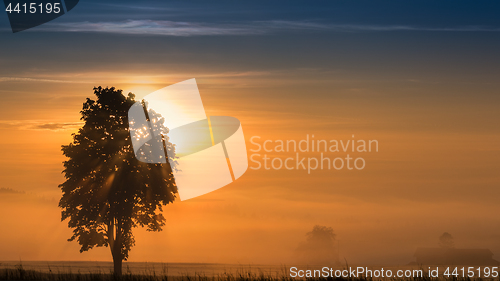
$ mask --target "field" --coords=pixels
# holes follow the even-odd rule
[[[187,263],[124,263],[123,274],[119,279],[112,274],[112,263],[108,262],[1,262],[0,267],[0,280],[39,280],[54,281],[71,280],[80,281],[95,280],[99,281],[118,280],[130,280],[161,281],[165,280],[176,281],[290,281],[303,278],[291,278],[289,272],[289,267],[285,266],[217,264]],[[423,277],[413,278],[366,278],[362,277],[356,278],[333,278],[315,277],[306,279],[319,281],[336,280],[340,281],[345,280],[357,281],[370,280],[418,280],[422,281],[433,280],[473,280],[468,278],[429,278],[425,273]],[[401,267],[387,267],[393,269],[410,269],[406,266]]]

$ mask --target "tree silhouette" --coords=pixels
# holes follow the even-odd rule
[[[58,206],[62,208],[62,221],[68,219],[68,226],[73,229],[73,235],[68,241],[77,240],[81,246],[80,252],[87,251],[95,247],[109,246],[112,254],[115,275],[122,275],[122,261],[127,259],[131,248],[135,242],[132,232],[133,227],[147,227],[147,231],[161,231],[166,222],[162,212],[162,206],[174,202],[177,189],[170,164],[147,164],[137,160],[133,150],[129,132],[128,119],[128,110],[135,102],[135,96],[130,92],[126,98],[119,89],[94,87],[95,100],[88,98],[84,104],[81,113],[84,124],[74,136],[71,144],[62,146],[63,154],[69,158],[64,164],[65,182],[59,186],[63,193]],[[174,146],[164,136],[163,145],[174,152]],[[161,130],[166,134],[169,129],[162,127]],[[163,121],[160,116],[156,115],[157,121]],[[157,126],[162,126],[163,122],[156,122]]]
[[[306,241],[299,244],[299,245],[296,251],[298,256],[298,260],[303,263],[312,264],[333,264],[338,263],[338,261],[335,249],[335,243],[336,235],[331,227],[315,225],[312,230],[306,234]]]
[[[452,235],[447,232],[444,232],[439,238],[439,246],[443,248],[454,248],[454,239]]]

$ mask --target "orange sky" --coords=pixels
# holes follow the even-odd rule
[[[130,255],[130,261],[275,263],[292,263],[294,250],[316,223],[333,227],[341,246],[340,254],[350,262],[376,264],[404,264],[410,261],[417,246],[436,246],[439,235],[446,231],[455,236],[456,246],[490,248],[498,259],[500,255],[500,221],[498,215],[500,136],[497,129],[499,118],[496,104],[488,102],[489,87],[454,83],[436,84],[416,81],[374,80],[370,77],[343,76],[337,80],[332,72],[313,79],[314,71],[297,69],[292,71],[225,73],[200,72],[199,76],[184,74],[143,79],[141,74],[105,73],[100,74],[54,75],[51,79],[71,82],[40,81],[38,76],[31,81],[1,81],[4,101],[0,106],[0,144],[4,149],[0,164],[0,186],[23,192],[18,194],[0,193],[0,249],[0,260],[110,260],[109,249],[97,249],[80,255],[77,242],[65,242],[72,232],[60,220],[60,210],[56,207],[60,194],[57,185],[63,182],[61,145],[70,143],[71,135],[79,125],[79,111],[86,97],[91,97],[94,85],[112,85],[127,91],[133,90],[140,97],[169,84],[196,77],[207,114],[234,116],[241,121],[249,150],[251,136],[260,136],[262,140],[293,139],[298,141],[313,133],[316,139],[350,139],[353,134],[359,139],[375,139],[379,141],[379,152],[360,155],[366,159],[366,169],[359,171],[300,171],[249,170],[237,181],[219,190],[192,200],[177,202],[166,208],[167,226],[161,234],[136,230],[137,243]],[[473,90],[484,95],[459,95]],[[277,157],[290,157],[293,153],[281,153]],[[452,92],[455,95],[437,95],[443,91]]]
[[[349,140],[353,138],[379,141],[379,152],[349,154],[367,160],[364,170],[278,170],[249,170],[235,182],[209,194],[164,207],[167,224],[163,232],[151,233],[136,228],[136,246],[130,251],[130,261],[252,263],[293,264],[295,250],[316,224],[334,228],[340,247],[340,259],[352,264],[402,265],[410,262],[417,247],[436,247],[442,232],[452,233],[458,248],[489,248],[500,262],[500,172],[500,97],[499,93],[500,31],[499,2],[489,1],[393,1],[385,3],[373,1],[145,1],[112,2],[87,0],[54,21],[23,32],[11,33],[8,15],[0,12],[0,260],[18,260],[112,260],[108,248],[96,249],[80,254],[78,243],[65,241],[72,235],[58,208],[64,158],[61,151],[81,124],[79,112],[87,97],[93,97],[93,86],[112,86],[137,94],[138,99],[166,86],[195,77],[208,116],[236,116],[241,122],[248,150],[252,136],[260,136],[262,140],[302,140],[308,135],[320,139]],[[295,157],[290,153],[268,153],[268,157]],[[345,157],[347,153],[328,153],[329,157]]]

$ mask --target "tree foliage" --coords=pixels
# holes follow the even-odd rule
[[[439,238],[439,246],[443,248],[454,248],[454,239],[452,235],[447,232],[444,232]]]
[[[336,237],[336,235],[331,227],[322,226],[318,225],[315,225],[312,231],[311,231],[306,234],[307,240],[310,243],[316,243],[333,245],[333,243]]]
[[[129,252],[135,241],[132,231],[134,227],[145,227],[150,231],[161,231],[166,221],[162,213],[162,206],[173,202],[176,197],[177,189],[172,173],[172,168],[168,164],[148,164],[138,161],[135,156],[130,138],[128,123],[128,110],[135,102],[133,94],[123,95],[121,89],[94,87],[95,100],[88,98],[84,104],[81,113],[84,124],[74,136],[71,144],[62,146],[63,153],[68,159],[64,164],[65,182],[60,185],[63,194],[58,205],[62,208],[62,220],[68,220],[68,226],[73,229],[73,235],[68,241],[77,240],[81,246],[80,252],[87,251],[95,247],[109,246],[115,263],[115,274],[121,274],[121,262],[129,257]],[[174,147],[165,136],[165,144],[172,151]],[[168,128],[161,128],[167,134]]]
[[[312,230],[306,234],[306,241],[299,244],[299,245],[296,251],[298,257],[298,261],[302,263],[313,264],[338,264],[338,249],[335,248],[336,235],[331,227],[315,225]]]

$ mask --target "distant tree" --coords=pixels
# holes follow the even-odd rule
[[[336,235],[331,227],[315,225],[312,230],[306,234],[306,242],[300,243],[297,249],[298,259],[302,262],[313,264],[327,264],[338,263],[337,255],[335,249]]]
[[[454,239],[451,234],[447,233],[449,232],[444,232],[439,238],[439,246],[443,248],[454,248]]]
[[[307,241],[311,243],[333,244],[334,241],[336,237],[336,234],[334,234],[333,229],[330,227],[315,225],[312,231],[307,233],[306,235],[307,237]]]
[[[63,192],[58,206],[62,208],[62,221],[68,219],[68,226],[73,229],[73,235],[68,241],[77,240],[81,246],[80,252],[87,251],[95,247],[109,246],[112,254],[115,275],[122,275],[122,261],[128,258],[130,249],[136,243],[131,230],[135,227],[147,227],[147,231],[161,231],[166,222],[162,212],[162,206],[174,202],[177,190],[171,168],[168,164],[147,164],[137,160],[133,150],[128,127],[128,110],[135,102],[133,94],[129,93],[126,98],[119,89],[94,87],[95,100],[88,98],[84,104],[81,113],[84,124],[73,137],[73,142],[62,147],[63,154],[69,158],[64,164],[65,182],[59,186]],[[173,151],[173,146],[165,136],[164,144]],[[164,132],[168,132],[167,128],[161,127]],[[155,122],[160,125],[164,122]]]

